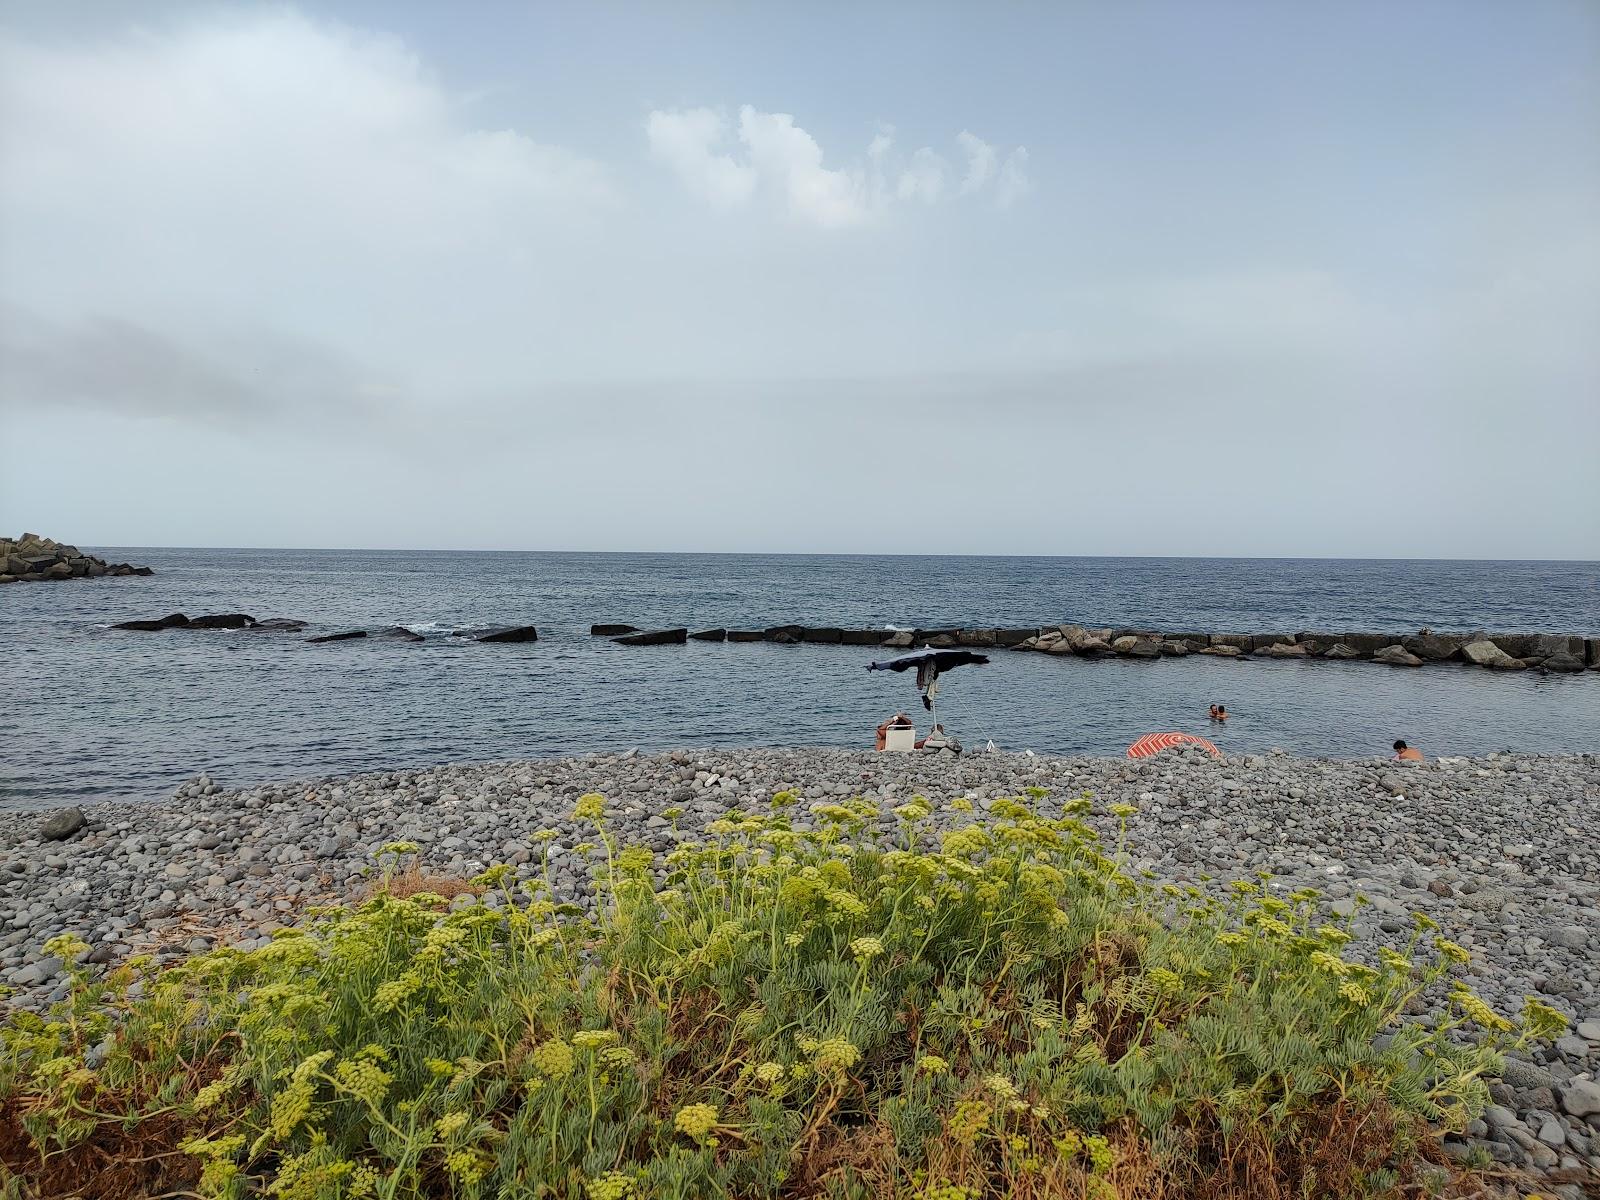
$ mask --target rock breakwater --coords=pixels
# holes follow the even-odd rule
[[[1090,659],[1112,657],[1152,660],[1196,654],[1231,659],[1277,659],[1367,661],[1404,668],[1444,663],[1475,665],[1492,669],[1567,672],[1600,669],[1600,638],[1574,634],[1438,633],[1426,628],[1412,634],[1372,632],[1193,633],[1064,624],[1021,628],[868,629],[858,630],[827,626],[782,625],[756,630],[718,629],[691,635],[699,640],[793,644],[876,645],[888,648],[998,648]],[[655,645],[657,634],[612,638],[625,645]],[[598,636],[633,627],[596,624],[590,630]]]
[[[105,576],[148,576],[153,574],[152,568],[124,563],[109,564],[104,560],[83,553],[77,547],[60,543],[33,533],[23,533],[18,539],[0,538],[0,583],[53,581],[78,578],[93,578]]]
[[[967,820],[948,803],[962,797],[981,808],[1033,786],[1049,790],[1041,807],[1054,816],[1064,801],[1089,791],[1102,836],[1157,881],[1225,893],[1227,881],[1265,871],[1274,889],[1318,888],[1332,916],[1350,920],[1357,957],[1408,944],[1420,911],[1472,955],[1460,977],[1503,1012],[1518,1009],[1523,994],[1536,994],[1569,1015],[1571,1027],[1553,1046],[1507,1064],[1490,1109],[1452,1150],[1588,1181],[1600,1163],[1600,1113],[1593,1102],[1600,1072],[1600,879],[1592,869],[1600,830],[1600,756],[1494,756],[1413,764],[1309,760],[1278,754],[1223,757],[1179,751],[1140,761],[982,754],[958,759],[820,750],[704,751],[457,766],[316,779],[231,790],[201,775],[160,804],[88,806],[46,818],[13,818],[0,834],[0,890],[7,915],[0,938],[0,978],[17,990],[12,1002],[34,1007],[64,993],[62,966],[42,951],[48,937],[73,930],[90,942],[89,960],[106,964],[140,951],[171,959],[219,944],[254,947],[315,904],[350,899],[366,887],[374,855],[389,841],[415,841],[427,871],[465,878],[498,861],[526,879],[547,873],[560,899],[587,904],[591,832],[569,816],[579,794],[601,791],[616,835],[664,851],[732,810],[766,810],[775,791],[797,788],[796,824],[810,824],[809,805],[859,795],[894,804],[920,793],[935,801],[935,823],[948,829]],[[1422,1008],[1449,1003],[1438,994],[1422,998]]]

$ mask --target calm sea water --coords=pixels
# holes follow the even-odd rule
[[[156,576],[0,588],[0,634],[6,677],[0,712],[0,807],[33,808],[84,798],[154,798],[202,768],[230,785],[332,772],[639,747],[801,745],[870,746],[874,725],[898,708],[922,716],[910,678],[865,672],[875,648],[722,644],[625,649],[587,635],[590,623],[756,627],[788,622],[853,626],[1027,625],[1060,621],[1225,631],[1480,629],[1600,634],[1600,563],[1559,563],[291,551],[112,548],[94,552],[156,567]],[[1398,736],[1437,754],[1517,750],[1600,751],[1600,671],[1573,677],[1496,674],[1458,666],[1405,671],[1364,664],[1183,660],[1094,662],[998,651],[990,666],[958,670],[943,681],[940,716],[969,745],[1068,753],[1119,753],[1139,734],[1172,728],[1209,733],[1206,705],[1220,700],[1238,715],[1217,737],[1227,750],[1283,749],[1342,758],[1379,754]],[[115,633],[108,624],[175,611],[295,617],[313,622],[305,635],[221,632]],[[309,646],[309,634],[396,623],[425,633],[422,644],[375,640]],[[447,636],[458,627],[536,623],[538,644],[486,645]]]

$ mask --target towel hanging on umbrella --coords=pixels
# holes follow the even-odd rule
[[[889,671],[902,672],[915,667],[917,688],[922,694],[923,705],[931,712],[938,687],[937,681],[940,673],[962,665],[985,665],[990,661],[987,656],[960,649],[931,649],[900,656],[890,660],[870,662],[867,666],[868,671]]]

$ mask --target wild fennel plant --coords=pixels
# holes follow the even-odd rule
[[[174,1187],[218,1197],[568,1197],[601,1200],[827,1196],[973,1200],[982,1197],[1346,1196],[1394,1192],[1417,1170],[1420,1142],[1478,1112],[1499,1050],[1554,1033],[1561,1016],[1532,999],[1516,1026],[1448,979],[1467,956],[1418,917],[1411,947],[1368,966],[1345,957],[1349,922],[1326,919],[1313,891],[1278,896],[1265,879],[1237,882],[1227,900],[1130,876],[1083,821],[1090,799],[1071,799],[1054,819],[1036,813],[1044,793],[995,802],[987,815],[956,799],[957,828],[929,833],[932,802],[918,797],[886,814],[866,800],[817,805],[805,830],[786,816],[798,797],[779,792],[769,814],[730,813],[664,857],[613,842],[598,794],[581,798],[574,815],[595,828],[595,915],[555,902],[547,882],[518,883],[500,866],[476,879],[491,903],[387,895],[318,913],[256,951],[216,950],[161,971],[135,960],[97,980],[75,967],[72,997],[48,1016],[14,1013],[5,1029],[0,1091],[7,1114],[6,1194],[26,1197],[69,1178],[115,1189]],[[92,1173],[108,1144],[151,1166],[139,1174]],[[1419,996],[1444,994],[1445,1009],[1433,1020],[1407,1016]],[[381,856],[391,874],[417,850],[397,843]],[[50,948],[70,963],[83,946],[64,938]]]

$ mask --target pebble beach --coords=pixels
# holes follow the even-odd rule
[[[0,972],[14,1005],[38,1008],[66,994],[63,964],[44,954],[44,942],[58,933],[79,933],[97,965],[148,952],[169,960],[222,945],[251,949],[316,905],[355,899],[370,885],[375,856],[388,842],[414,842],[425,871],[464,878],[501,861],[529,880],[548,871],[559,898],[584,903],[590,868],[580,847],[593,833],[570,820],[575,797],[600,791],[616,837],[663,851],[733,809],[765,809],[775,791],[795,788],[804,798],[795,823],[808,822],[807,804],[854,795],[899,803],[919,792],[938,802],[966,796],[978,806],[1032,787],[1047,789],[1044,812],[1088,791],[1101,835],[1156,880],[1213,888],[1266,871],[1274,888],[1319,888],[1333,915],[1350,918],[1358,956],[1411,940],[1413,912],[1424,912],[1473,956],[1461,977],[1501,1012],[1515,1013],[1525,994],[1538,996],[1570,1017],[1569,1031],[1553,1045],[1508,1063],[1489,1110],[1450,1151],[1581,1179],[1600,1168],[1600,762],[1600,755],[1496,755],[1401,764],[1386,760],[1316,760],[1275,753],[1217,758],[1190,749],[1143,760],[998,754],[883,754],[807,749],[614,754],[306,779],[236,790],[201,774],[158,803],[102,805],[11,817],[0,835]],[[1137,807],[1125,826],[1107,811],[1118,803]],[[935,824],[969,819],[936,805]]]

